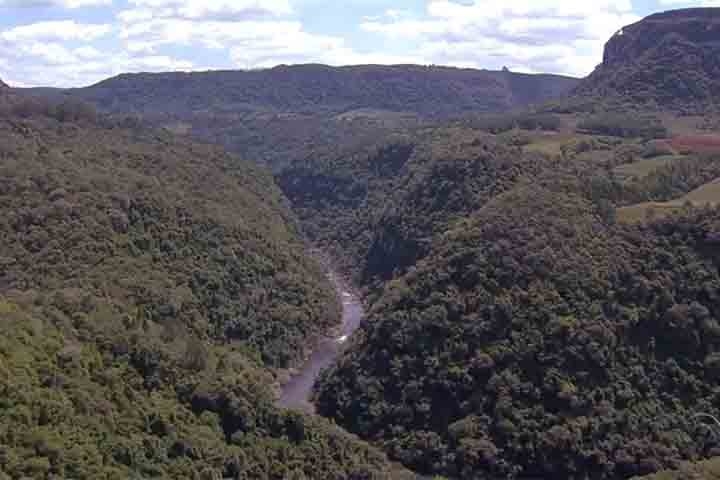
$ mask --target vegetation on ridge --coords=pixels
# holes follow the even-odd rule
[[[116,115],[134,115],[147,125],[158,126],[225,146],[229,150],[278,170],[315,154],[316,150],[342,145],[371,144],[390,131],[399,132],[427,121],[483,112],[499,112],[540,102],[562,95],[577,85],[577,79],[553,75],[530,75],[517,73],[418,65],[329,67],[321,65],[295,65],[255,71],[228,71],[121,75],[82,89],[67,90],[37,89],[38,94],[62,98],[69,96],[91,102],[104,112]]]

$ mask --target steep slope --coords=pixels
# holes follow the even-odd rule
[[[720,221],[716,210],[644,227],[613,226],[604,222],[597,207],[582,195],[583,188],[570,178],[534,182],[500,195],[436,240],[429,255],[403,276],[391,282],[375,305],[362,333],[334,370],[328,371],[317,394],[318,410],[352,431],[385,447],[392,457],[425,474],[439,473],[461,478],[623,478],[673,467],[680,461],[711,454],[714,442],[697,433],[691,419],[697,412],[717,413],[714,406],[719,303],[716,294],[720,285],[717,255],[709,256]]]
[[[678,470],[672,471],[666,471],[641,478],[645,480],[717,480],[720,476],[720,459],[716,459],[703,462],[683,464]],[[641,480],[639,478],[635,480]]]
[[[320,268],[308,258],[280,194],[269,174],[214,147],[181,141],[163,133],[147,133],[97,125],[94,116],[69,115],[69,104],[59,108],[15,96],[3,99],[0,117],[0,460],[0,478],[298,478],[387,478],[389,468],[382,454],[324,422],[274,408],[274,367],[286,367],[298,359],[312,339],[337,321],[338,304]]]
[[[388,135],[360,148],[319,150],[305,160],[297,162],[277,175],[278,183],[290,200],[307,233],[343,263],[342,267],[355,272],[357,280],[363,285],[390,279],[395,272],[402,272],[426,254],[433,236],[442,231],[452,222],[475,210],[495,194],[506,189],[522,176],[536,171],[545,159],[532,155],[523,156],[519,148],[508,145],[484,132],[459,126],[422,128],[403,135]]]
[[[384,447],[391,457],[426,475],[441,474],[456,478],[526,478],[615,479],[647,474],[717,454],[717,441],[704,434],[692,417],[699,413],[717,414],[715,384],[720,278],[716,245],[720,214],[713,206],[684,204],[673,217],[632,225],[617,223],[622,207],[640,202],[674,200],[720,176],[720,155],[690,153],[650,165],[663,152],[662,141],[649,139],[669,134],[653,116],[605,115],[584,119],[540,117],[550,132],[537,131],[538,117],[482,117],[462,125],[438,127],[388,139],[369,150],[314,158],[277,177],[311,231],[322,240],[349,251],[361,281],[372,285],[370,317],[335,368],[327,372],[317,389],[317,410],[359,436]],[[618,172],[634,170],[642,174],[622,177]]]
[[[716,110],[720,99],[720,8],[697,8],[671,11],[652,15],[634,24],[624,27],[607,42],[602,63],[588,78],[583,80],[576,90],[577,94],[596,97],[604,101],[612,98],[624,102],[658,108],[668,108],[703,112]]]

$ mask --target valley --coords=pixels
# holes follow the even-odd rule
[[[720,116],[716,83],[720,9],[702,8],[654,14],[610,37],[602,63],[587,79],[418,65],[332,67],[311,64],[247,71],[125,74],[76,90],[10,88],[0,82],[0,479],[261,479],[294,480],[473,479],[666,480],[719,477],[717,426],[700,420],[720,416]]]

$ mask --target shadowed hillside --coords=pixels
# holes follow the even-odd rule
[[[506,189],[524,175],[536,171],[546,160],[538,155],[523,156],[521,149],[481,131],[459,126],[446,126],[433,128],[422,128],[403,135],[385,135],[360,148],[331,148],[319,150],[305,160],[297,162],[277,175],[278,183],[290,200],[308,235],[331,252],[346,270],[355,272],[357,280],[364,284],[386,281],[396,273],[404,271],[427,253],[432,238],[449,224],[484,204],[491,196]]]

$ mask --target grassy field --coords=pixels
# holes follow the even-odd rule
[[[637,223],[652,219],[671,215],[680,211],[683,207],[683,204],[677,200],[669,202],[645,202],[617,209],[617,220],[626,223]]]
[[[720,179],[719,179],[702,186],[697,189],[678,199],[667,202],[646,202],[621,208],[617,210],[617,217],[619,221],[630,223],[635,223],[643,221],[652,217],[657,218],[661,216],[666,216],[680,211],[685,205],[690,204],[694,206],[703,206],[707,205],[714,206],[720,205]]]
[[[665,155],[657,157],[645,159],[632,163],[620,165],[614,169],[614,173],[617,178],[622,181],[628,181],[632,179],[640,179],[650,174],[660,168],[668,165],[679,158],[684,157],[680,155]]]
[[[670,131],[672,136],[681,135],[695,134],[704,129],[702,128],[706,121],[705,117],[701,116],[678,116],[671,113],[662,113],[658,115],[662,122]]]
[[[586,140],[590,141],[593,137],[592,135],[586,135],[569,132],[547,133],[537,133],[533,132],[531,134],[531,143],[525,146],[523,150],[530,152],[538,152],[553,156],[561,155],[563,146],[579,142]]]
[[[659,473],[649,476],[636,478],[635,480],[720,480],[720,459],[713,459],[708,461],[688,464],[684,465],[679,471],[668,471]]]

